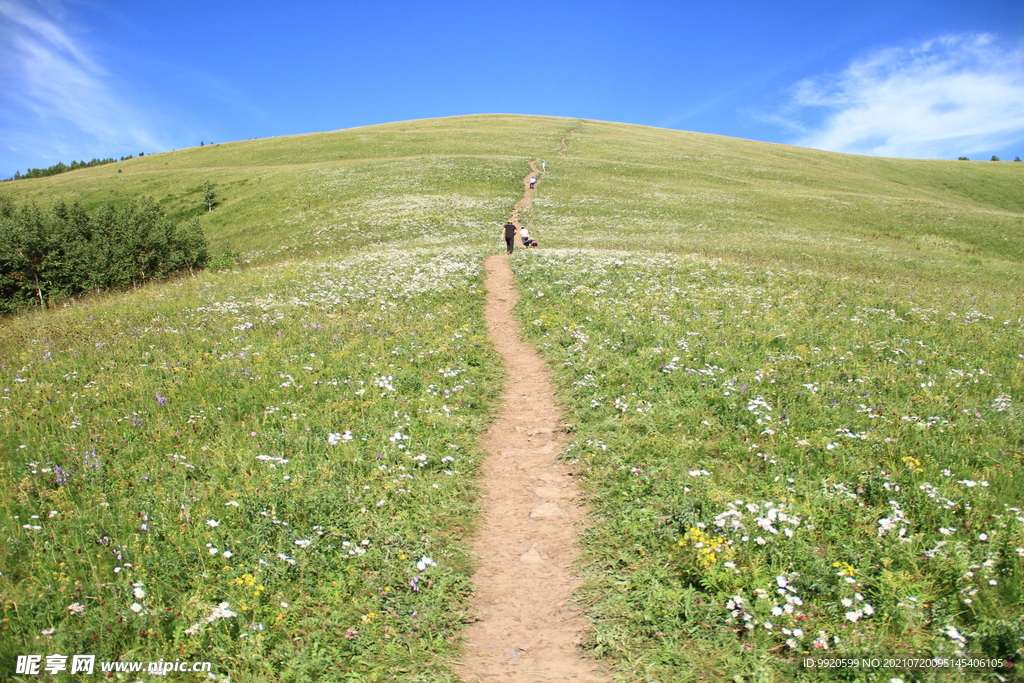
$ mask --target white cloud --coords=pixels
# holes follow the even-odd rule
[[[109,72],[91,58],[89,48],[62,26],[62,20],[54,13],[61,8],[51,2],[45,7],[30,0],[0,0],[0,58],[4,65],[0,85],[11,108],[1,116],[0,125],[7,140],[6,147],[18,156],[28,149],[40,156],[39,161],[66,153],[74,154],[94,149],[105,149],[110,156],[126,150],[158,149],[163,146],[150,128],[145,116],[135,108],[127,98],[120,96]]]
[[[1024,139],[1024,50],[1001,49],[991,35],[954,35],[931,40],[916,47],[884,49],[852,63],[844,72],[836,76],[805,80],[797,84],[793,104],[799,116],[821,114],[815,124],[801,126],[802,134],[793,144],[839,152],[895,157],[950,158],[969,153],[991,151]]]

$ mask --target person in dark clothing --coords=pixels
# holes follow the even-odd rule
[[[503,232],[507,247],[507,253],[512,254],[514,249],[514,245],[517,227],[510,221],[504,225]]]

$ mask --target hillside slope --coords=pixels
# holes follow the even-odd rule
[[[508,212],[530,159],[544,159],[547,170],[532,209],[522,217],[546,246],[606,246],[688,252],[768,263],[920,279],[941,268],[944,279],[1019,287],[1024,248],[1024,164],[888,159],[852,156],[701,134],[621,124],[534,116],[483,115],[393,123],[333,132],[219,144],[159,154],[47,178],[11,183],[1,189],[17,201],[32,199],[44,203],[57,194],[77,198],[89,205],[138,194],[152,195],[171,216],[201,215],[214,252],[235,250],[251,263],[385,245],[399,246],[427,242],[489,245]],[[206,179],[214,184],[218,205],[213,213],[204,212],[201,187]]]
[[[566,458],[586,487],[594,516],[583,537],[587,584],[580,595],[594,631],[583,646],[627,680],[739,680],[756,670],[765,682],[833,680],[803,664],[810,657],[975,657],[1003,681],[1020,662],[1024,540],[1020,467],[1024,462],[1023,355],[1024,164],[873,159],[683,132],[571,119],[494,115],[395,123],[337,132],[205,146],[0,187],[15,202],[76,198],[88,207],[150,194],[174,217],[199,216],[216,253],[233,249],[251,267],[205,273],[5,319],[0,330],[0,499],[0,589],[11,607],[0,622],[0,672],[31,652],[90,652],[101,662],[163,659],[213,664],[218,681],[350,680],[455,683],[475,564],[464,539],[478,520],[482,433],[497,413],[505,371],[484,321],[484,257],[505,250],[498,236],[534,159],[547,166],[522,218],[543,248],[513,254],[519,328],[552,368],[572,439]],[[218,205],[205,211],[203,182],[214,183]],[[964,672],[949,670],[926,680],[959,680]],[[877,672],[917,681],[919,671]]]
[[[582,121],[566,141],[566,154],[549,167],[548,185],[534,202],[536,227],[544,229],[547,242],[560,246],[578,243],[646,250],[691,252],[778,265],[918,279],[938,270],[961,281],[1009,278],[1019,287],[1017,272],[1024,254],[1024,165],[868,158],[681,132]]]
[[[4,189],[17,201],[32,199],[44,203],[57,194],[82,200],[88,207],[112,199],[141,194],[154,197],[172,217],[201,216],[214,253],[226,250],[240,251],[248,262],[256,262],[391,244],[407,244],[438,239],[456,243],[479,243],[503,222],[528,160],[556,147],[567,123],[556,119],[531,119],[527,126],[516,117],[490,116],[397,123],[343,131],[212,145],[146,156],[80,173],[73,172],[34,181],[12,183]],[[213,183],[218,205],[210,214],[203,203],[203,182]]]

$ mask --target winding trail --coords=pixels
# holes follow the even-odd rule
[[[517,224],[520,220],[520,214],[521,210],[532,207],[532,199],[537,189],[530,189],[529,182],[530,177],[536,177],[538,186],[543,179],[543,173],[536,167],[537,159],[530,162],[531,173],[523,178],[524,193],[522,198],[516,202],[508,220]]]
[[[586,516],[571,467],[557,460],[564,446],[559,410],[544,359],[522,340],[511,311],[518,298],[507,254],[485,259],[487,297],[485,315],[491,337],[506,364],[509,376],[503,398],[504,408],[483,442],[488,454],[482,466],[485,514],[473,547],[481,562],[474,578],[477,589],[473,604],[478,620],[467,628],[464,661],[455,666],[462,679],[476,683],[564,683],[570,681],[598,683],[606,680],[592,661],[582,658],[577,647],[587,627],[579,607],[572,602],[572,592],[582,581],[571,571],[578,554],[575,528]],[[524,197],[517,203],[510,220],[515,221],[521,208],[528,207],[534,191],[529,189],[528,176],[524,180]],[[531,162],[532,175],[542,178]]]

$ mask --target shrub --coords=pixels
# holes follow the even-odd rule
[[[45,308],[50,300],[68,297],[87,291],[132,286],[180,272],[202,268],[208,260],[207,241],[197,220],[176,224],[166,219],[156,203],[151,198],[142,198],[120,207],[107,203],[91,216],[76,202],[70,205],[57,198],[47,213],[30,203],[16,208],[9,199],[0,203],[0,311],[9,312],[36,302]]]

